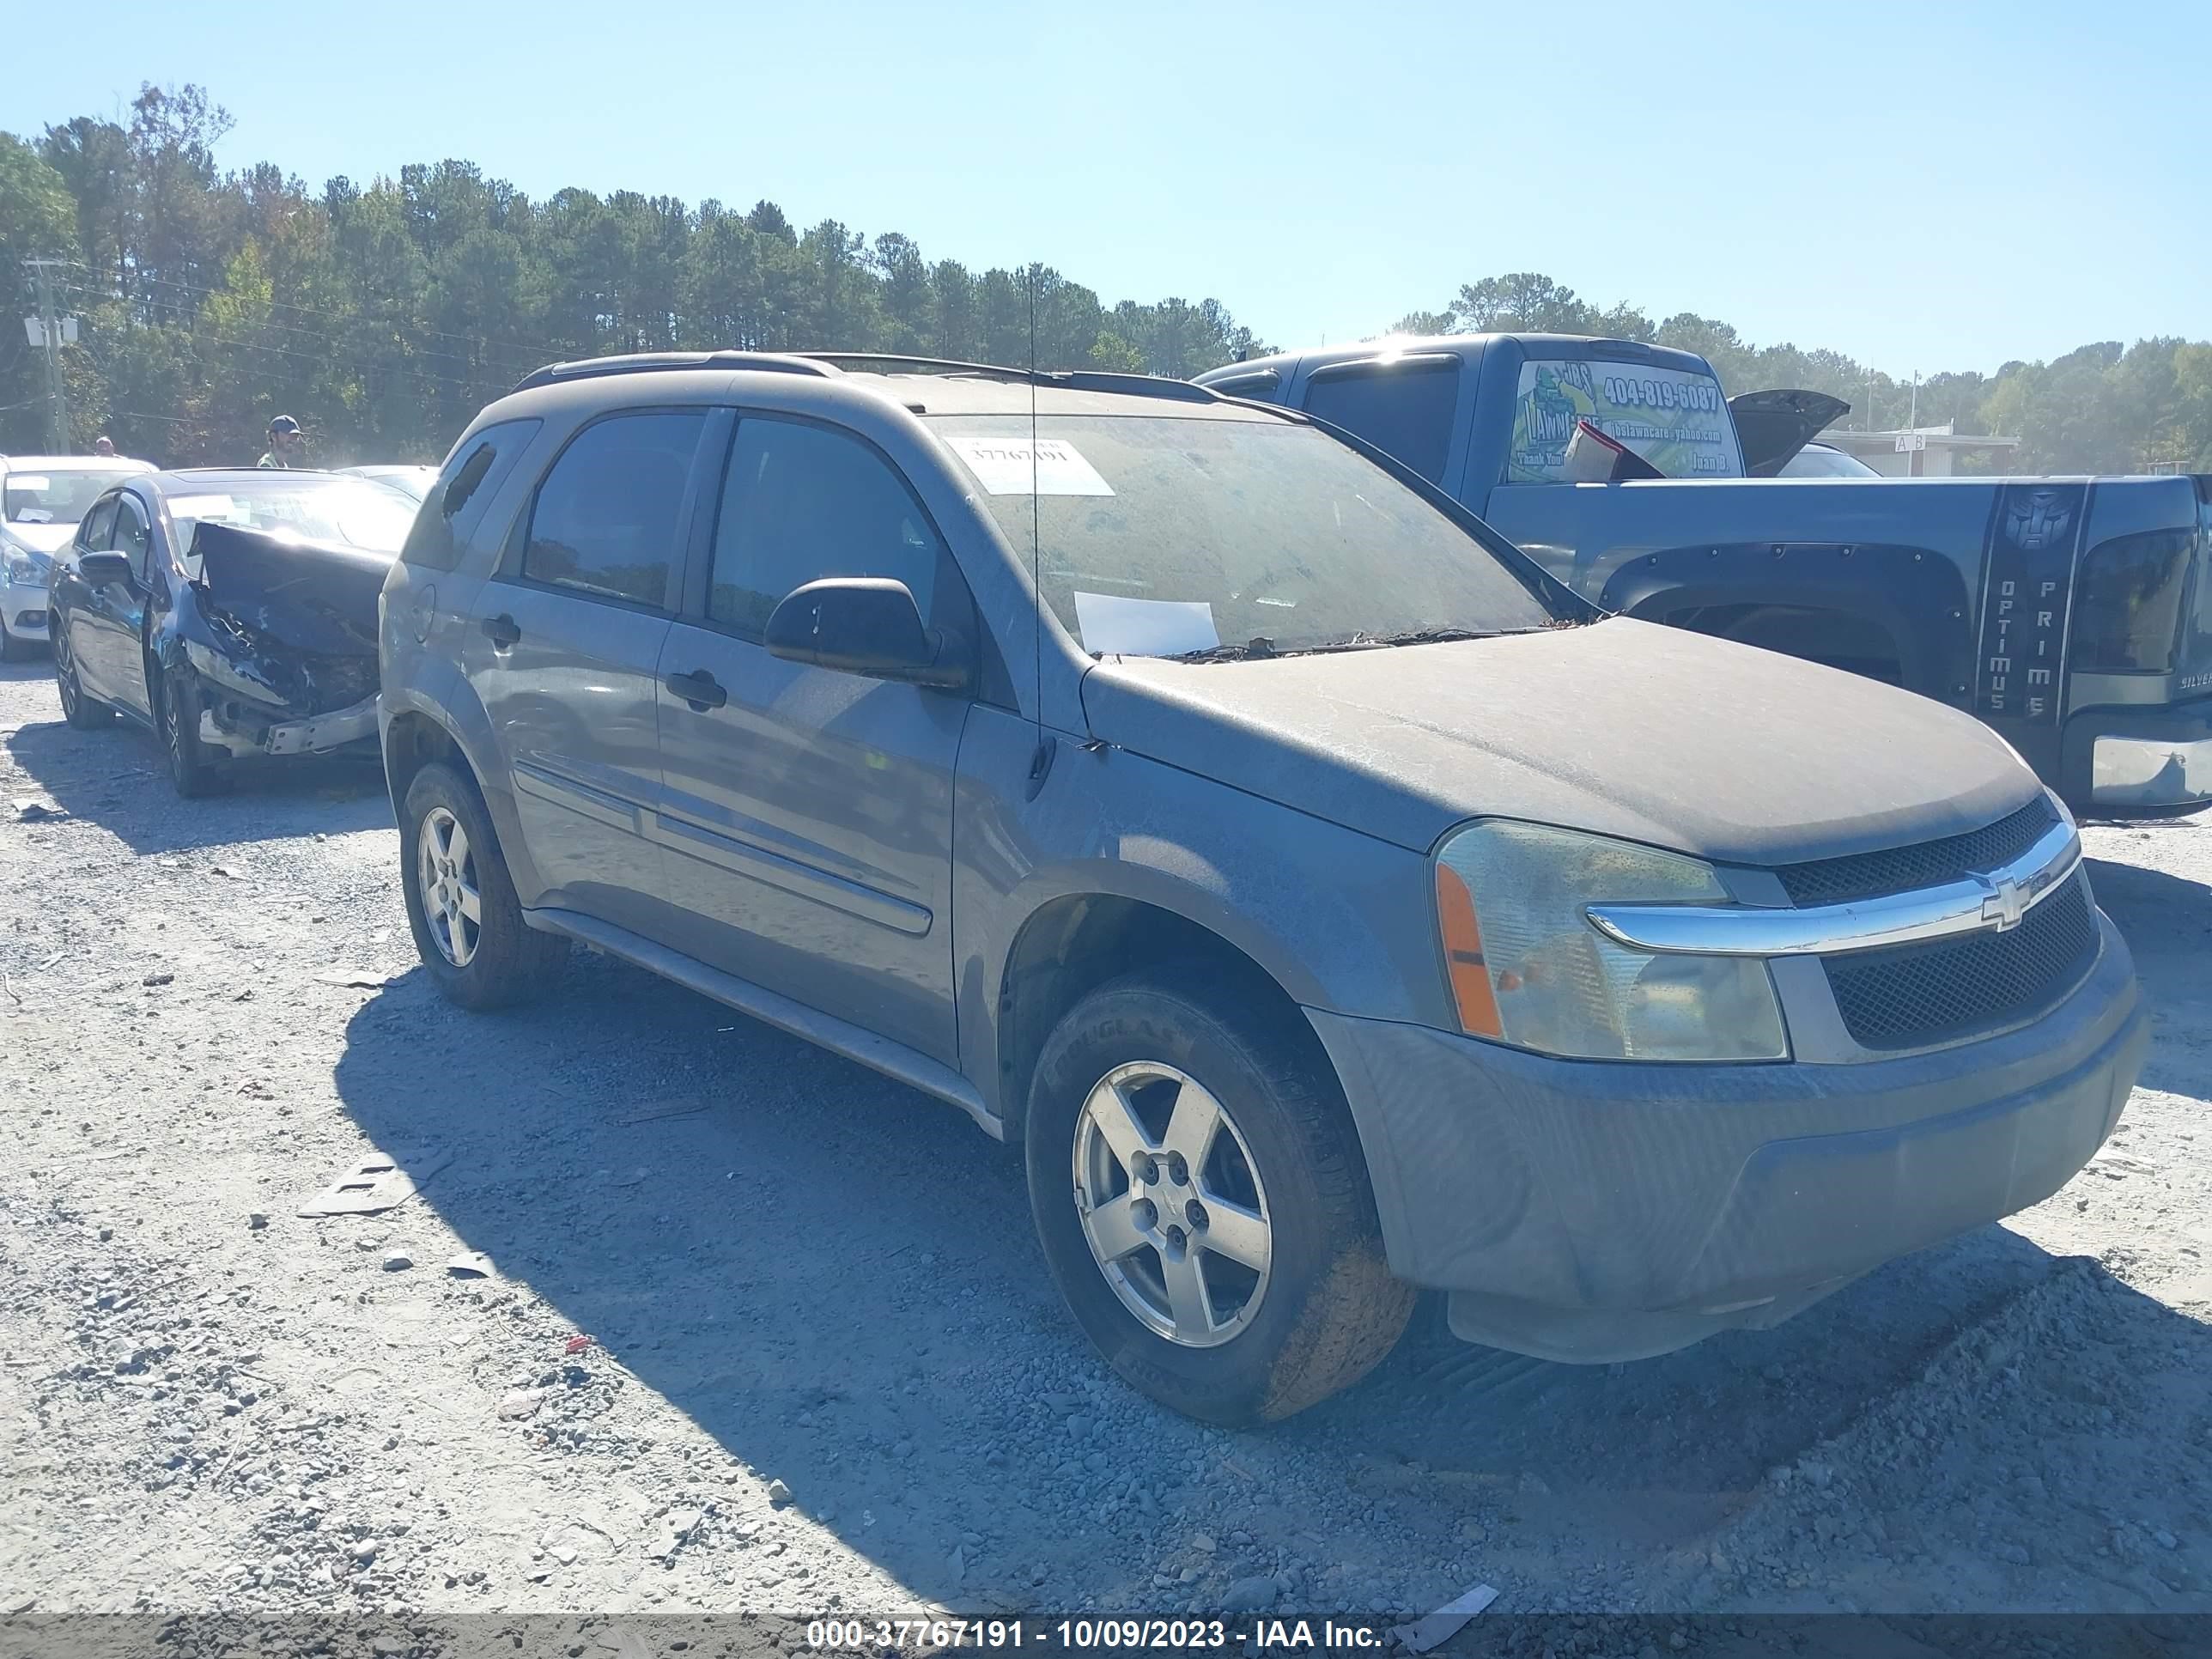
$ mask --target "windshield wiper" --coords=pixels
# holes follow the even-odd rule
[[[1417,629],[1386,635],[1356,635],[1352,640],[1305,647],[1295,654],[1316,654],[1504,637],[1548,630],[1548,627],[1486,629],[1445,627]]]
[[[1267,659],[1287,653],[1279,652],[1272,641],[1263,637],[1255,637],[1244,644],[1224,644],[1174,655],[1165,659],[1188,664]]]
[[[1285,649],[1278,648],[1273,641],[1261,636],[1243,644],[1223,644],[1164,659],[1188,665],[1265,659],[1385,648],[1404,646],[1491,639],[1522,635],[1583,625],[1577,622],[1561,618],[1536,627],[1485,629],[1445,627],[1423,629],[1382,635],[1356,635],[1352,640]]]

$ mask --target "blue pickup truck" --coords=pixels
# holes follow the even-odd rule
[[[2188,809],[2212,799],[2212,477],[1892,478],[1775,476],[1846,404],[1817,393],[1758,392],[1730,401],[1701,356],[1641,343],[1544,334],[1497,334],[1347,344],[1229,365],[1199,378],[1218,393],[1294,407],[1389,454],[1456,497],[1583,595],[1609,610],[1768,647],[1889,681],[1976,714],[2078,810],[2116,814]],[[1632,471],[1662,475],[1594,483],[1572,452],[1584,423],[1632,453]]]

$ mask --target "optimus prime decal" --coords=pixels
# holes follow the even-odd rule
[[[2020,723],[2056,726],[2062,714],[2062,689],[2074,577],[2086,523],[2089,484],[2031,482],[2008,484],[2000,490],[1992,514],[1978,630],[1974,708],[1978,716],[1998,724]]]

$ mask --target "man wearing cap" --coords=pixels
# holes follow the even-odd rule
[[[94,447],[94,452],[96,456],[106,458],[116,457],[117,452],[111,438],[103,434],[97,437]]]
[[[258,468],[288,470],[295,465],[292,456],[301,441],[299,422],[288,415],[279,415],[270,421],[268,430],[270,447],[258,460]]]

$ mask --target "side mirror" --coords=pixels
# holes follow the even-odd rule
[[[77,562],[78,574],[87,584],[94,587],[115,585],[128,588],[134,586],[134,573],[128,556],[110,551],[94,551],[80,554]]]
[[[771,656],[873,678],[947,689],[963,687],[970,678],[969,650],[956,635],[927,628],[913,595],[902,581],[884,578],[829,578],[807,583],[782,599],[768,619],[764,642]]]

